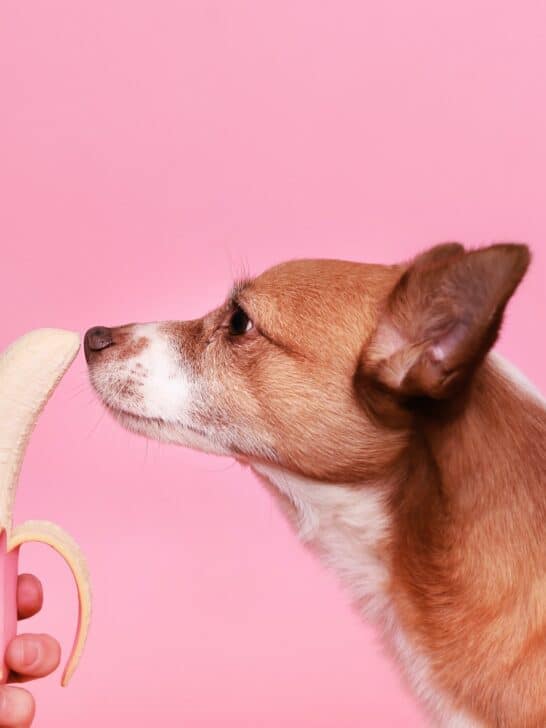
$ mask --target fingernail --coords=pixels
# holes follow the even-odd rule
[[[25,640],[23,643],[22,657],[22,661],[23,665],[28,666],[32,665],[36,661],[38,657],[39,652],[38,647],[35,643],[29,640]]]

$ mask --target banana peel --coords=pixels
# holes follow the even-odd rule
[[[88,569],[82,552],[73,539],[56,524],[45,521],[28,521],[13,528],[12,515],[19,475],[28,442],[41,411],[73,361],[80,347],[80,336],[73,332],[57,329],[38,329],[25,334],[0,354],[0,656],[4,656],[7,645],[16,634],[17,624],[17,603],[16,599],[19,549],[24,543],[39,542],[49,545],[64,558],[72,572],[78,592],[79,616],[75,640],[61,680],[63,687],[68,684],[80,660],[89,630],[91,611],[91,593]],[[8,669],[2,657],[0,661],[0,682],[6,682],[8,675]]]

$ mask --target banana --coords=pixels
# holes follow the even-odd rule
[[[91,611],[91,594],[88,570],[83,554],[72,538],[57,525],[44,521],[29,521],[12,529],[12,516],[17,484],[27,445],[37,420],[43,408],[78,352],[80,341],[78,334],[58,329],[39,329],[28,333],[16,341],[0,355],[0,656],[4,655],[7,644],[16,635],[17,617],[16,591],[19,547],[24,543],[35,541],[49,545],[63,557],[71,569],[78,590],[79,616],[76,637],[60,683],[67,686],[79,662],[89,630]],[[6,682],[8,671],[4,659],[0,659],[0,682]]]

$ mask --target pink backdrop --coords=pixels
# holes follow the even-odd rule
[[[512,305],[499,347],[544,389],[544,319],[546,296],[546,101],[545,4],[540,0],[519,3],[495,0],[350,2],[197,0],[32,0],[3,0],[0,11],[1,112],[0,117],[0,346],[31,328],[49,325],[84,331],[90,325],[197,316],[218,303],[241,268],[256,272],[286,257],[327,256],[391,263],[431,243],[452,238],[474,245],[496,239],[530,241],[535,252],[534,266]],[[356,618],[336,583],[296,541],[266,493],[248,472],[229,462],[137,439],[103,416],[87,384],[81,355],[40,421],[22,473],[15,517],[54,519],[75,535],[87,553],[94,580],[94,619],[87,652],[70,688],[58,688],[59,673],[35,685],[40,728],[90,728],[129,725],[346,728],[422,725],[422,719],[378,645],[376,635]],[[48,599],[42,615],[31,620],[27,629],[53,631],[68,648],[75,624],[75,599],[69,574],[46,548],[31,546],[22,555],[22,567],[43,576]]]

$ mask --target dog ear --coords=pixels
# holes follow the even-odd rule
[[[499,332],[505,307],[527,270],[530,260],[528,246],[516,244],[499,244],[467,253],[461,245],[449,243],[432,248],[416,258],[405,271],[392,292],[374,334],[364,352],[361,373],[392,393],[405,398],[412,397],[447,398],[466,382],[495,342]]]

